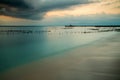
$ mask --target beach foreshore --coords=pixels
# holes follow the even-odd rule
[[[80,47],[63,52],[65,53],[50,56],[45,58],[41,60],[34,61],[34,62],[17,67],[5,72],[1,73],[0,74],[0,80],[119,80],[120,78],[120,39],[120,33],[116,33],[116,34],[108,38],[106,38],[99,40],[99,42],[92,43],[86,46]]]

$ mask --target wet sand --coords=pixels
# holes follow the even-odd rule
[[[41,60],[32,62],[33,63],[23,65],[10,70],[3,73],[0,73],[0,80],[120,80],[120,33],[115,34],[115,35],[105,39],[99,40],[98,42],[92,43],[86,46],[80,47],[63,52],[65,53],[50,56],[45,58]]]

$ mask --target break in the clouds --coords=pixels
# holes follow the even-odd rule
[[[0,15],[2,15],[14,17],[20,18],[31,19],[42,19],[45,14],[49,11],[56,9],[63,9],[74,5],[85,4],[89,3],[93,0],[0,0]]]

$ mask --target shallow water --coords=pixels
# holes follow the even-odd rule
[[[86,45],[92,43],[93,43],[100,40],[101,39],[108,37],[115,34],[116,33],[112,31],[108,32],[99,32],[95,30],[91,30],[92,27],[86,28],[88,27],[76,27],[68,29],[65,28],[61,26],[59,27],[0,27],[0,64],[0,71],[4,71],[9,69],[13,67],[14,67],[27,63],[29,63],[36,60],[41,59],[48,56],[56,54],[65,50],[67,50],[71,49],[75,47]]]

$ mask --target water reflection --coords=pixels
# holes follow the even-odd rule
[[[85,27],[75,27],[71,29],[66,29],[63,27],[54,28],[50,27],[13,27],[0,27],[0,62],[2,66],[0,66],[0,71],[3,71],[16,66],[29,62],[39,59],[43,58],[43,57],[55,54],[59,53],[58,52],[73,48],[79,46],[85,45],[93,42],[105,37],[111,36],[111,35],[115,34],[114,30],[110,28],[107,28],[107,30],[103,29],[95,29],[92,27],[87,28]]]

